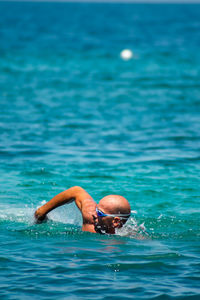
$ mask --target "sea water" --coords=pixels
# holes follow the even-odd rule
[[[0,299],[200,299],[200,195],[199,191],[200,151],[200,5],[173,5],[61,3],[28,3],[0,2],[0,251]],[[97,202],[106,194],[121,194],[129,200],[132,210],[136,210],[124,228],[111,236],[81,232],[81,215],[74,203],[51,212],[47,223],[35,226],[33,216],[34,210],[60,192],[76,184],[86,189]],[[119,54],[125,49],[132,51],[132,59],[124,61]]]

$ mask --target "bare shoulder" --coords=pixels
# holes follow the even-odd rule
[[[93,224],[93,215],[95,214],[96,210],[96,203],[89,193],[85,192],[87,191],[80,187],[73,187],[77,190],[76,195],[77,195],[75,201],[77,206],[80,210],[82,214],[83,219],[83,223],[86,223]]]
[[[94,222],[94,217],[93,217],[96,213],[96,202],[92,199],[85,199],[83,202],[82,209],[81,211],[83,219],[83,223],[93,224]]]

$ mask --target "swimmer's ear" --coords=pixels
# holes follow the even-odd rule
[[[123,224],[120,218],[118,217],[114,217],[113,221],[112,222],[114,228],[121,228]]]

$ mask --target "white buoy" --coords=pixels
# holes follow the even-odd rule
[[[121,51],[120,56],[123,60],[130,60],[133,56],[133,52],[129,49],[123,49],[125,50]]]

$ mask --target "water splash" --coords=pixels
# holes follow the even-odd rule
[[[138,225],[138,223],[135,218],[131,217],[125,225],[121,228],[116,230],[116,234],[122,236],[128,236],[132,238],[141,239],[145,239],[149,238],[149,236],[147,232],[145,227],[144,222]]]
[[[35,220],[34,217],[34,213],[37,208],[46,203],[46,201],[42,200],[37,207],[27,205],[27,204],[22,207],[17,207],[13,205],[8,206],[7,204],[6,206],[1,204],[0,209],[0,223],[3,223],[8,222],[14,226],[19,225],[25,225],[29,226],[34,225]],[[72,203],[67,206],[60,207],[48,214],[48,220],[56,223],[56,222],[60,223],[65,224],[81,225],[81,215],[76,206]]]

